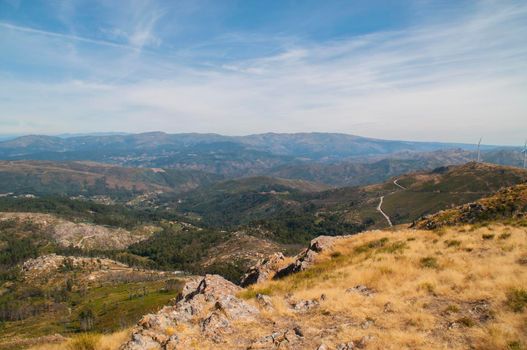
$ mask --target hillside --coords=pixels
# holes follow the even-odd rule
[[[108,259],[98,258],[72,257],[50,254],[27,260],[22,265],[17,279],[2,283],[0,289],[0,349],[7,350],[21,349],[38,343],[64,341],[64,337],[83,331],[94,331],[101,332],[116,331],[133,324],[142,314],[155,311],[176,295],[180,289],[183,279],[179,279],[170,273],[155,271],[133,269],[123,264]]]
[[[0,161],[0,193],[28,193],[40,195],[117,195],[128,196],[148,192],[182,192],[217,181],[221,177],[214,175],[192,170],[178,170],[151,168],[128,168],[105,164],[89,162],[61,162],[39,161]]]
[[[131,230],[127,230],[123,228],[115,228],[83,222],[74,222],[66,220],[51,214],[11,212],[0,212],[0,222],[4,231],[8,227],[17,231],[17,234],[30,228],[31,234],[34,235],[47,236],[55,244],[63,248],[71,247],[88,250],[113,250],[124,249],[132,244],[146,239],[160,229],[152,225],[141,225]]]
[[[527,218],[527,185],[518,185],[507,188],[501,190],[492,196],[481,199],[475,202],[463,205],[455,208],[442,211],[422,218],[413,223],[414,227],[425,229],[433,229],[447,226],[460,225],[474,223],[481,223],[492,222],[500,220],[510,221],[513,217],[515,221],[524,222]]]
[[[527,171],[523,169],[496,165],[485,163],[476,163],[472,162],[464,165],[437,168],[433,171],[405,175],[397,178],[397,183],[404,187],[404,191],[400,189],[384,198],[383,209],[392,218],[394,223],[403,223],[410,222],[422,216],[426,215],[461,204],[468,203],[491,194],[502,188],[527,182]]]
[[[372,231],[359,235],[337,238],[321,237],[311,243],[310,248],[293,259],[278,259],[266,277],[273,277],[273,271],[289,271],[285,276],[280,272],[271,280],[264,278],[244,290],[214,275],[189,280],[178,298],[155,314],[145,315],[131,331],[132,335],[94,336],[86,340],[97,349],[116,349],[123,343],[126,350],[178,348],[191,349],[330,349],[445,349],[522,349],[527,340],[524,325],[527,308],[527,273],[524,267],[527,255],[526,228],[492,224],[486,227],[465,226],[437,231],[404,230],[392,231]],[[46,349],[64,349],[79,343],[80,339],[75,339]]]
[[[391,219],[394,224],[408,223],[420,217],[455,205],[467,203],[490,194],[502,188],[527,181],[527,170],[480,163],[468,163],[464,165],[437,168],[433,171],[412,173],[393,178],[386,182],[376,185],[357,187],[345,187],[313,192],[304,186],[294,188],[292,184],[266,178],[252,178],[241,180],[234,180],[195,190],[179,197],[181,201],[176,210],[190,219],[197,218],[200,225],[225,229],[235,229],[241,225],[249,228],[262,227],[274,234],[276,240],[291,243],[305,242],[318,235],[336,235],[362,231],[368,228],[384,228],[388,226],[387,221],[377,209],[381,197],[383,197],[382,209]]]

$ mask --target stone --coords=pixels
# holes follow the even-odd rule
[[[375,294],[375,290],[372,289],[364,285],[358,285],[354,287],[346,289],[346,293],[357,293],[365,296],[370,297],[374,294]]]
[[[354,343],[353,342],[350,342],[346,343],[342,343],[337,345],[336,350],[350,350],[355,349]]]
[[[309,247],[295,257],[295,261],[291,264],[282,269],[275,274],[274,278],[276,279],[284,277],[291,274],[303,271],[311,266],[315,263],[316,258],[320,253],[329,249],[333,246],[335,242],[338,238],[329,236],[319,236],[311,241]]]
[[[311,299],[313,300],[302,300],[295,302],[291,303],[292,308],[296,311],[306,311],[310,310],[319,306],[319,301],[315,299]]]
[[[250,285],[262,282],[268,280],[272,279],[281,266],[286,257],[281,253],[276,253],[266,258],[259,261],[255,265],[251,267],[248,271],[242,278],[239,284],[243,287],[246,287]]]
[[[232,320],[251,320],[259,314],[258,309],[235,296],[241,288],[217,275],[206,275],[206,276],[189,280],[185,285],[172,306],[166,306],[157,313],[144,316],[132,331],[132,336],[130,340],[121,346],[120,350],[159,349],[176,349],[189,341],[181,334],[173,334],[169,336],[166,331],[169,327],[173,327],[179,324],[183,324],[189,328],[199,327],[199,332],[215,342],[221,342],[223,334],[231,332],[230,325]]]
[[[274,308],[272,302],[271,298],[269,296],[262,294],[257,294],[256,297],[257,302],[264,308],[268,310],[272,310]]]

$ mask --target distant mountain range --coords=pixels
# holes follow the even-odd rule
[[[200,171],[230,178],[260,175],[317,182],[335,186],[363,185],[383,181],[390,177],[418,170],[430,170],[439,166],[465,163],[476,158],[475,145],[448,143],[395,141],[374,139],[351,135],[330,133],[262,134],[243,136],[226,136],[215,134],[168,134],[160,132],[137,134],[120,134],[77,136],[71,135],[67,137],[30,135],[0,142],[0,159],[11,160],[90,161],[115,164],[125,167],[159,168]],[[520,148],[493,146],[482,146],[482,160],[504,165],[519,166],[523,164]]]

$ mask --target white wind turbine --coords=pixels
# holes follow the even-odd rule
[[[527,140],[526,140],[523,151],[522,152],[524,153],[524,157],[523,166],[524,169],[527,168]]]
[[[480,145],[482,140],[481,136],[480,138],[477,146],[477,162],[479,163],[481,159],[480,150]]]

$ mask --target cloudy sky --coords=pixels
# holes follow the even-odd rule
[[[522,144],[527,137],[527,1],[433,1],[349,0],[345,1],[175,0],[99,0],[0,0],[0,134],[38,133],[43,134],[113,131],[138,132],[159,130],[169,132],[212,132],[233,135],[267,132],[291,132],[308,131],[341,132],[379,138],[471,142],[482,136],[487,144]]]

